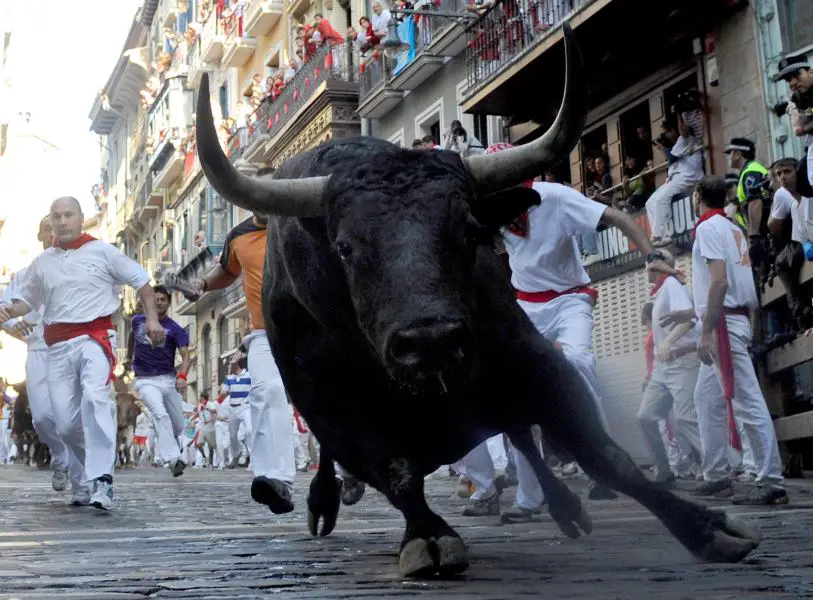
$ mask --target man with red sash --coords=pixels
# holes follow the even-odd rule
[[[694,400],[694,393],[700,365],[697,355],[697,331],[694,321],[687,321],[669,329],[661,325],[661,317],[672,311],[683,310],[694,310],[690,293],[677,276],[663,272],[662,265],[667,265],[671,271],[675,266],[674,256],[662,249],[663,262],[647,265],[647,275],[652,286],[650,293],[652,300],[652,370],[637,417],[646,441],[655,461],[657,472],[656,481],[668,487],[673,485],[675,477],[669,464],[668,456],[659,427],[661,420],[668,420],[671,410],[674,414],[675,434],[680,456],[678,474],[686,477],[693,476],[694,456],[700,457],[701,446]]]
[[[44,340],[48,347],[47,382],[58,430],[62,438],[84,467],[84,480],[93,486],[74,490],[73,503],[109,510],[113,502],[112,472],[116,456],[116,406],[110,392],[115,362],[115,332],[110,317],[119,307],[118,286],[126,284],[137,290],[146,314],[146,334],[155,345],[164,340],[164,331],[158,320],[153,292],[144,269],[113,246],[82,233],[83,215],[78,200],[63,196],[52,203],[50,214],[55,239],[53,246],[42,253],[32,262],[24,285],[15,291],[12,306],[0,307],[0,322],[29,313],[33,307],[43,306]]]
[[[700,324],[698,355],[702,362],[694,395],[702,446],[702,465],[704,482],[696,491],[697,495],[731,496],[731,472],[726,453],[728,436],[738,430],[730,424],[735,419],[740,424],[752,451],[757,474],[756,483],[747,493],[733,498],[734,503],[754,505],[786,504],[789,500],[783,485],[782,466],[774,428],[748,350],[752,337],[749,312],[759,306],[749,256],[748,240],[742,230],[725,217],[726,185],[722,177],[706,176],[696,185],[693,197],[694,208],[698,217],[692,253],[693,290],[695,314]]]
[[[591,391],[605,428],[609,429],[601,403],[592,347],[593,307],[598,295],[596,290],[589,286],[590,279],[581,262],[576,236],[595,232],[600,225],[616,226],[642,251],[648,262],[657,259],[647,235],[624,213],[588,198],[572,188],[557,183],[529,181],[525,183],[541,195],[541,204],[532,207],[518,219],[517,223],[502,232],[512,274],[511,279],[519,304],[542,335],[554,342],[583,377]],[[516,504],[502,515],[503,522],[527,521],[543,502],[542,491],[528,461],[520,453],[516,453],[518,483]],[[608,488],[593,484],[589,494],[590,499],[615,498],[615,494]],[[494,144],[485,151],[487,155],[508,148],[511,144]]]

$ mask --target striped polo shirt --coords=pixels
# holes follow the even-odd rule
[[[251,380],[249,372],[244,369],[239,375],[229,375],[225,381],[225,390],[230,396],[230,406],[240,406],[247,400],[251,386]]]

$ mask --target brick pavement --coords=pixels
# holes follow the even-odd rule
[[[404,581],[397,576],[396,553],[402,532],[402,517],[378,494],[370,491],[356,507],[343,507],[337,529],[329,538],[313,539],[306,532],[304,501],[308,475],[297,482],[297,508],[292,515],[275,516],[248,498],[248,472],[192,470],[176,481],[165,471],[149,468],[118,472],[116,480],[117,510],[113,513],[67,507],[67,496],[50,491],[50,473],[17,466],[0,467],[0,600],[85,598],[89,600],[161,598],[240,599],[267,597],[316,600],[416,597],[467,600],[537,597],[549,600],[586,597],[604,600],[813,598],[813,483],[792,484],[792,505],[781,510],[726,506],[758,523],[765,540],[755,553],[739,565],[699,565],[645,510],[626,498],[610,502],[586,502],[594,524],[593,535],[574,540],[565,539],[547,518],[527,526],[500,526],[496,517],[469,519],[458,516],[464,502],[455,497],[452,479],[426,482],[430,504],[450,521],[470,546],[472,565],[465,575],[453,581]],[[576,479],[571,484],[583,492],[584,483]]]

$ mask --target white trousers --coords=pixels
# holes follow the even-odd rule
[[[457,471],[467,476],[475,488],[470,498],[475,501],[492,497],[497,492],[494,484],[495,472],[498,468],[504,470],[507,465],[507,458],[503,441],[503,434],[498,434],[479,444],[466,455],[455,465]]]
[[[11,458],[10,450],[11,440],[10,430],[8,429],[10,419],[4,418],[0,418],[0,464],[6,464]],[[8,408],[4,409],[8,411]]]
[[[252,471],[255,476],[263,476],[292,484],[296,473],[293,442],[290,433],[290,421],[292,408],[288,401],[281,377],[269,344],[266,332],[261,330],[252,332],[245,338],[243,343],[248,351],[247,361],[252,383],[249,395],[252,430],[250,438],[250,450]]]
[[[216,421],[215,426],[215,434],[217,447],[216,454],[217,467],[223,467],[227,466],[233,457],[230,451],[231,440],[230,436],[229,425],[227,421]]]
[[[677,175],[655,190],[647,201],[645,206],[651,230],[653,237],[663,238],[669,234],[669,224],[671,220],[671,203],[674,196],[679,195],[684,195],[690,192],[697,180],[681,175]]]
[[[98,343],[87,336],[80,336],[70,340],[52,345],[48,350],[48,387],[59,434],[84,468],[84,481],[92,480],[105,475],[112,475],[116,457],[116,439],[117,435],[116,404],[112,397],[112,386],[108,383],[110,364],[102,348]],[[115,341],[115,332],[111,331],[111,342]]]
[[[668,363],[656,362],[651,379],[645,390],[644,395],[637,417],[647,443],[652,454],[659,472],[668,472],[670,468],[667,452],[660,433],[660,422],[669,419],[670,411],[673,415],[675,435],[679,453],[678,466],[678,474],[682,475],[689,474],[693,465],[692,454],[699,457],[701,453],[701,444],[694,398],[700,363],[696,353],[690,353]]]
[[[183,431],[184,425],[184,419],[181,394],[176,390],[176,377],[172,374],[136,377],[135,386],[136,392],[151,414],[155,430],[156,446],[155,455],[161,457],[162,462],[177,460],[181,458],[181,451],[177,439]]]
[[[252,430],[250,405],[247,401],[239,405],[230,405],[228,421],[228,425],[230,438],[230,449],[232,458],[238,458],[244,454],[244,448],[240,440],[240,426],[244,428],[246,440],[251,440],[251,432]]]
[[[537,303],[518,300],[518,304],[526,313],[539,332],[549,340],[560,344],[565,357],[583,378],[597,408],[599,417],[605,430],[609,431],[609,425],[603,409],[596,370],[596,362],[592,347],[593,321],[593,300],[588,294],[565,294],[549,302]],[[520,452],[514,451],[518,480],[517,503],[521,508],[534,509],[539,508],[544,500],[542,489],[530,464]]]
[[[732,401],[735,419],[741,427],[743,446],[747,443],[753,457],[758,483],[783,484],[782,466],[773,423],[762,394],[748,349],[752,336],[750,321],[747,317],[740,315],[726,315],[729,333],[734,372],[734,397]],[[695,401],[702,446],[702,468],[705,481],[717,481],[729,477],[730,467],[727,452],[729,433],[728,419],[721,378],[718,367],[703,364],[700,368],[695,394]]]

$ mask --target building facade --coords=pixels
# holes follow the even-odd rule
[[[505,140],[519,145],[541,134],[552,122],[560,102],[564,76],[561,22],[568,21],[579,39],[590,83],[590,108],[582,141],[552,173],[557,180],[587,192],[591,177],[586,163],[600,154],[613,184],[601,194],[606,202],[625,202],[630,192],[626,182],[632,158],[654,189],[666,180],[666,160],[652,145],[664,120],[675,114],[679,95],[692,89],[701,93],[705,172],[723,175],[728,169],[723,149],[730,137],[748,137],[756,141],[758,158],[766,164],[782,155],[801,155],[801,144],[769,107],[788,96],[785,83],[770,80],[776,64],[789,53],[813,49],[811,5],[793,0],[700,0],[653,2],[646,0],[500,0],[482,3],[448,0],[415,3],[411,10],[380,0],[395,19],[386,25],[402,44],[368,48],[349,37],[345,44],[306,49],[297,40],[301,26],[316,26],[317,13],[342,35],[374,12],[370,0],[246,0],[214,3],[203,0],[145,0],[125,43],[120,60],[92,111],[93,129],[103,137],[99,206],[101,227],[130,256],[146,265],[157,281],[168,271],[186,278],[202,276],[217,263],[228,229],[251,216],[223,201],[203,178],[195,151],[194,106],[202,73],[210,74],[212,101],[223,147],[232,162],[240,158],[261,166],[275,167],[288,158],[332,138],[361,134],[373,135],[406,147],[429,135],[442,147],[453,120],[459,121],[472,140],[471,151]],[[616,438],[641,462],[649,460],[635,420],[645,370],[639,309],[649,294],[641,255],[619,231],[609,229],[597,234],[599,260],[587,267],[601,295],[595,311],[594,343],[610,421]],[[228,358],[249,328],[240,281],[221,293],[208,293],[193,304],[176,294],[172,313],[190,332],[194,367],[189,378],[189,400],[206,390],[214,394],[225,376]],[[687,250],[694,219],[688,197],[673,199],[673,235],[680,249]],[[124,316],[135,310],[135,298],[127,293],[123,299]],[[678,257],[679,266],[688,272],[690,260],[685,252]],[[633,215],[648,230],[644,212]]]

